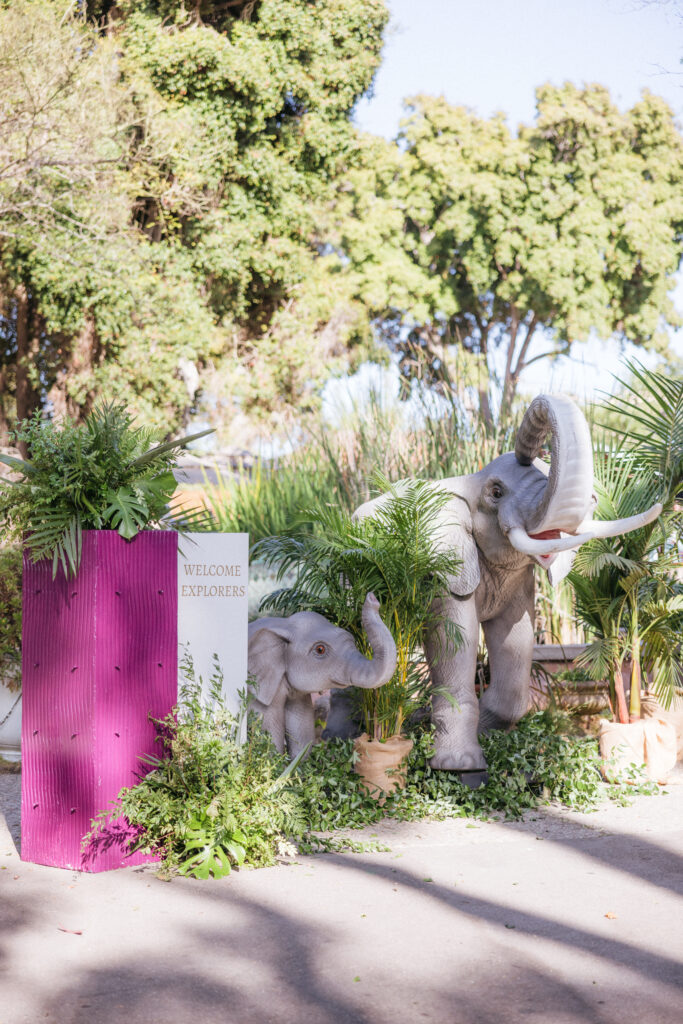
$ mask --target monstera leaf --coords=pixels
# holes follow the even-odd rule
[[[172,471],[169,470],[151,477],[143,477],[136,482],[136,486],[141,492],[149,503],[162,501],[168,503],[177,487],[177,482]]]
[[[109,492],[110,503],[104,512],[104,518],[122,537],[129,540],[136,536],[139,531],[145,527],[149,519],[149,508],[144,499],[142,491],[140,487],[122,486],[115,492]]]
[[[190,821],[185,841],[185,852],[190,854],[179,868],[179,872],[184,875],[190,874],[199,879],[218,878],[228,875],[231,871],[233,862],[239,866],[245,862],[246,850],[242,844],[246,841],[245,836],[238,830],[233,831],[229,838],[218,839],[215,819],[203,813],[200,817],[194,816]]]

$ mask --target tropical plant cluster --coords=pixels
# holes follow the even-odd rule
[[[359,690],[358,697],[365,730],[372,739],[383,741],[401,733],[405,719],[429,699],[430,689],[422,649],[427,631],[441,624],[444,632],[444,647],[455,649],[462,639],[454,625],[439,617],[434,608],[435,599],[448,588],[449,578],[459,572],[460,560],[453,552],[441,550],[435,538],[439,517],[451,496],[422,481],[409,481],[391,488],[389,497],[366,518],[357,520],[331,505],[321,505],[302,512],[297,522],[304,528],[298,533],[296,523],[289,534],[264,540],[256,547],[254,555],[277,569],[279,578],[291,573],[296,581],[262,600],[262,608],[284,616],[300,610],[314,610],[351,632],[359,645],[368,648],[360,617],[366,595],[373,592],[379,601],[382,616],[396,643],[397,667],[390,681],[377,689]]]
[[[579,550],[570,580],[576,598],[576,612],[589,631],[591,642],[579,660],[594,679],[609,679],[614,717],[623,723],[640,718],[640,690],[645,681],[666,707],[670,706],[683,685],[683,586],[679,574],[683,558],[683,380],[632,364],[630,380],[622,382],[622,392],[607,405],[622,423],[596,446],[595,468],[598,491],[597,518],[617,519],[630,516],[659,501],[663,508],[661,516],[648,526],[622,536],[589,542]],[[630,702],[627,708],[622,667],[627,659],[631,666]]]
[[[145,757],[144,776],[136,787],[123,789],[116,802],[99,814],[84,844],[105,840],[112,824],[123,814],[135,834],[130,848],[159,856],[162,872],[187,874],[199,878],[222,877],[236,867],[258,867],[273,864],[278,857],[320,851],[378,849],[376,841],[359,841],[345,831],[375,824],[385,815],[396,820],[415,820],[426,817],[519,818],[525,811],[554,800],[575,810],[590,811],[605,795],[625,803],[631,793],[656,791],[634,772],[629,781],[607,787],[600,776],[597,746],[593,739],[574,733],[566,720],[547,712],[527,715],[512,732],[493,732],[482,739],[490,770],[489,784],[474,791],[462,784],[457,773],[431,770],[428,760],[433,750],[432,726],[411,730],[414,746],[408,759],[406,788],[389,795],[383,807],[368,795],[353,767],[353,741],[332,740],[313,747],[307,760],[288,765],[253,720],[249,723],[244,744],[239,742],[243,720],[227,711],[216,688],[208,702],[202,701],[198,687],[188,680],[178,712],[158,723],[160,757]]]
[[[128,541],[146,527],[170,528],[188,524],[187,516],[173,518],[170,503],[177,486],[172,470],[180,448],[194,436],[161,443],[158,430],[136,425],[123,403],[110,402],[97,406],[80,426],[67,418],[63,423],[44,422],[39,410],[15,433],[16,440],[31,452],[30,461],[0,454],[0,459],[19,475],[19,480],[0,476],[0,522],[6,528],[8,537],[23,538],[33,560],[51,558],[54,576],[60,564],[66,576],[76,574],[80,562],[83,529],[115,530]],[[204,518],[201,514],[194,519],[199,522]]]

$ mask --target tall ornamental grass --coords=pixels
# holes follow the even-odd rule
[[[356,410],[335,430],[319,427],[309,441],[269,467],[262,462],[238,470],[233,479],[221,479],[217,485],[207,485],[206,501],[221,531],[249,532],[252,543],[287,532],[303,508],[329,503],[348,513],[373,496],[372,482],[379,476],[391,483],[408,478],[436,479],[476,472],[499,454],[513,447],[514,425],[491,426],[478,415],[465,413],[455,399],[443,404],[443,415],[425,415],[419,421],[407,422],[402,409],[384,409],[377,399],[371,399],[364,411]]]

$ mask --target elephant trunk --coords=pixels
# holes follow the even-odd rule
[[[373,652],[373,659],[366,659],[359,651],[350,661],[349,685],[370,689],[378,687],[389,681],[395,670],[397,657],[395,643],[390,632],[379,615],[379,603],[374,594],[367,594],[362,613],[362,622]]]
[[[539,454],[546,437],[550,433],[551,459],[547,483],[540,501],[532,511],[525,524],[527,533],[531,535],[553,531],[575,533],[590,513],[593,484],[592,446],[588,426],[581,412],[572,400],[562,395],[540,395],[533,400],[526,412],[517,434],[515,448],[516,459],[523,465],[530,465]]]
[[[547,434],[551,439],[551,460],[547,483],[540,500],[527,516],[524,528],[515,525],[508,533],[509,542],[519,551],[542,559],[575,548],[595,537],[607,538],[632,531],[653,522],[662,511],[662,505],[656,504],[642,513],[621,520],[592,522],[593,459],[591,439],[586,421],[575,403],[563,395],[540,395],[533,400],[526,412],[516,437],[515,456],[521,465],[530,465],[539,454]]]

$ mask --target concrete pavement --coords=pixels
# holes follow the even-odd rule
[[[392,852],[317,856],[263,870],[238,872],[221,881],[159,880],[150,866],[97,875],[84,875],[22,863],[19,858],[18,775],[0,775],[0,1020],[0,1024],[195,1024],[420,1024],[514,1024],[528,1020],[554,1024],[679,1024],[683,1017],[681,854],[683,847],[683,771],[679,768],[665,796],[638,797],[628,809],[607,804],[594,814],[580,815],[549,806],[518,823],[455,821],[383,824],[364,834],[389,845]]]

